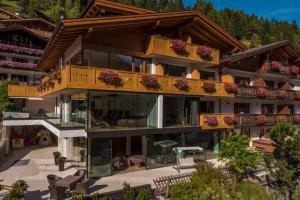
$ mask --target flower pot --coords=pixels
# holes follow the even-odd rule
[[[64,171],[64,162],[58,162],[59,171]]]

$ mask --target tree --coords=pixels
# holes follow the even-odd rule
[[[2,115],[3,111],[4,111],[9,107],[13,105],[11,101],[9,100],[8,91],[8,81],[2,81],[0,84],[0,115]]]
[[[0,0],[0,7],[14,13],[20,10],[19,2],[16,0]]]
[[[251,168],[254,168],[260,165],[261,165],[262,157],[260,153],[249,148],[249,140],[246,136],[239,134],[230,133],[225,139],[221,141],[220,149],[217,155],[218,159],[224,161],[226,166],[240,179],[242,176],[247,174]]]

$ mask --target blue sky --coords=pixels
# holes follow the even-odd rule
[[[273,18],[281,20],[287,20],[289,21],[296,20],[299,26],[300,22],[300,0],[206,0],[206,2],[210,2],[214,3],[214,7],[219,10],[224,8],[239,9],[244,11],[247,13],[251,14],[253,13],[259,16],[262,16],[271,19]],[[183,0],[186,5],[193,5],[197,0]]]

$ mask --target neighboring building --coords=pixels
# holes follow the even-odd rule
[[[42,84],[38,86],[9,86],[9,95],[13,98],[56,98],[52,109],[57,117],[47,114],[38,119],[27,116],[3,120],[8,141],[14,127],[43,126],[52,132],[57,141],[59,151],[81,167],[87,167],[89,177],[101,177],[128,170],[144,168],[148,169],[172,165],[176,159],[172,148],[176,146],[202,146],[205,150],[205,159],[212,159],[218,150],[219,142],[227,132],[236,131],[257,137],[269,126],[280,120],[297,121],[293,114],[299,113],[295,99],[297,94],[293,92],[298,84],[296,76],[287,81],[291,76],[283,73],[269,73],[270,61],[279,61],[286,65],[279,70],[290,72],[289,64],[298,64],[299,53],[287,42],[264,46],[250,50],[207,17],[196,11],[158,13],[114,3],[113,10],[109,1],[95,0],[88,6],[81,19],[64,20],[60,22],[51,38],[39,63],[37,68],[51,74],[42,79]],[[257,83],[263,84],[258,87],[271,87],[272,80],[289,94],[286,98],[283,93],[269,89],[256,89]],[[245,89],[241,83],[247,81],[240,77],[249,78],[249,88]],[[235,81],[239,85],[235,94]],[[258,78],[269,80],[264,82]],[[271,101],[274,105],[272,110]],[[36,104],[35,109],[40,107]],[[279,115],[275,114],[282,110]],[[295,105],[293,110],[291,105]]]

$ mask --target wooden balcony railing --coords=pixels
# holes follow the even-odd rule
[[[8,95],[11,97],[40,97],[41,95],[36,86],[20,85],[9,85],[8,88]]]
[[[41,82],[48,86],[40,91],[40,95],[43,96],[66,89],[89,89],[111,91],[139,92],[144,93],[171,94],[180,94],[202,96],[204,95],[209,96],[234,97],[234,94],[227,93],[224,87],[224,83],[220,82],[208,81],[204,81],[196,79],[186,79],[189,85],[189,90],[180,90],[175,86],[176,80],[180,79],[180,77],[161,76],[156,76],[156,78],[159,83],[160,87],[156,89],[146,88],[141,82],[145,74],[132,72],[128,71],[115,71],[122,80],[124,85],[118,86],[109,85],[103,82],[99,79],[101,72],[107,71],[107,69],[90,67],[72,66],[69,65],[64,67],[60,72],[61,79],[59,80],[51,78],[50,84],[45,84],[49,81],[49,77],[45,77]],[[211,93],[205,91],[202,87],[205,82],[215,83],[216,91]],[[11,86],[12,90],[16,90],[12,84]],[[21,96],[14,93],[13,97],[14,96]],[[9,94],[11,97],[12,95],[10,92]]]
[[[252,125],[250,126],[257,125],[273,125],[280,121],[286,121],[293,124],[294,122],[294,115],[290,115],[272,114],[268,115],[252,114],[243,114],[241,115],[235,115],[235,126],[240,127],[238,126],[243,126]],[[265,121],[263,123],[260,121],[259,123],[259,118],[264,119],[261,121]]]
[[[247,97],[257,97],[257,93],[258,89],[257,87],[241,87],[241,86],[237,88],[236,96]],[[266,97],[264,98],[271,99],[276,99],[279,90],[277,89],[269,89],[265,88],[266,93]],[[285,98],[283,99],[289,100],[293,100],[294,98],[294,91],[290,91],[286,90],[288,94],[289,95]]]
[[[151,36],[150,42],[146,54],[149,56],[153,55],[164,56],[170,57],[178,59],[186,59],[187,61],[194,62],[199,62],[208,65],[218,65],[219,63],[219,50],[211,48],[212,52],[211,57],[211,59],[207,60],[208,59],[203,59],[197,52],[199,45],[189,44],[188,43],[186,49],[188,53],[188,55],[180,55],[173,50],[172,47],[172,40],[167,38],[163,38],[158,36]]]
[[[224,129],[233,128],[234,126],[234,114],[219,114],[213,113],[215,114],[201,114],[200,117],[200,125],[202,129]]]

